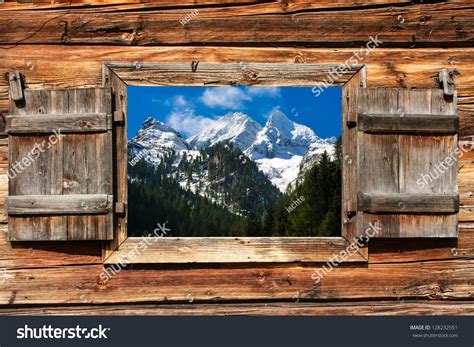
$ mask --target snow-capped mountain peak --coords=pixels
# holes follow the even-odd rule
[[[146,160],[155,164],[159,164],[162,156],[165,153],[173,150],[177,152],[189,149],[188,145],[180,133],[164,123],[157,120],[155,118],[149,117],[143,123],[141,128],[129,142],[128,146],[132,157],[138,156],[140,152],[140,157],[144,157]]]
[[[322,139],[317,136],[312,129],[306,126],[292,121],[280,109],[275,109],[269,116],[264,127],[244,113],[240,112],[230,112],[223,116],[216,119],[211,126],[185,140],[180,133],[164,123],[150,117],[145,120],[141,128],[129,143],[130,153],[135,156],[140,152],[148,162],[159,164],[164,153],[174,150],[177,154],[176,161],[177,166],[185,152],[191,157],[196,157],[200,150],[219,143],[230,143],[241,150],[244,154],[256,163],[258,167],[280,191],[285,192],[289,184],[294,181],[310,169],[324,151],[331,155],[334,151],[334,139]]]
[[[230,112],[225,115],[217,119],[211,127],[191,137],[187,140],[191,147],[202,148],[222,142],[228,142],[233,144],[244,152],[255,140],[257,132],[261,130],[261,126],[247,115],[241,112]]]

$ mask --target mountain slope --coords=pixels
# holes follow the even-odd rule
[[[231,112],[217,119],[212,126],[185,140],[180,133],[163,123],[149,117],[144,123],[142,127],[129,143],[129,150],[132,157],[144,157],[147,161],[157,165],[161,162],[163,154],[173,151],[175,155],[174,167],[180,164],[183,154],[192,158],[200,155],[198,151],[220,143],[230,143],[255,162],[257,166],[281,192],[286,192],[290,183],[303,175],[317,160],[325,150],[331,157],[334,150],[334,139],[321,139],[308,127],[292,121],[279,109],[275,109],[269,116],[264,127],[242,112]]]
[[[144,157],[149,162],[158,165],[161,161],[163,154],[172,151],[179,152],[189,150],[189,146],[180,133],[163,123],[151,117],[146,119],[141,128],[133,138],[128,142],[129,155],[129,159],[133,158],[137,156]]]
[[[232,113],[229,113],[217,120],[213,126],[200,133],[188,138],[187,142],[189,143],[190,147],[200,149],[219,143],[226,142],[231,143],[242,151],[244,151],[252,145],[256,138],[256,134],[260,131],[262,127],[248,116],[241,112],[236,112]]]

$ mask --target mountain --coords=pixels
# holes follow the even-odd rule
[[[201,150],[220,143],[230,144],[237,148],[251,160],[255,162],[257,166],[281,192],[286,192],[290,184],[304,175],[307,171],[318,159],[325,150],[331,157],[334,151],[334,139],[321,139],[308,127],[292,121],[280,109],[275,109],[269,116],[266,123],[263,127],[247,115],[241,112],[231,112],[219,118],[209,127],[194,136],[184,139],[181,134],[165,124],[149,117],[129,143],[130,156],[143,157],[148,161],[157,165],[161,162],[163,153],[175,152],[175,166],[179,164],[185,152],[188,158],[195,158]]]
[[[265,125],[261,131],[257,133],[256,141],[245,152],[248,156],[256,162],[259,167],[282,192],[286,191],[289,184],[296,179],[300,171],[300,165],[310,146],[313,146],[311,153],[316,155],[323,152],[328,149],[332,151],[333,145],[324,140],[320,139],[311,128],[292,121],[282,112],[276,108],[270,115]]]
[[[185,151],[190,149],[188,144],[179,132],[165,124],[149,116],[144,122],[141,128],[133,138],[128,142],[129,157],[144,157],[149,162],[158,165],[161,161],[163,154],[172,151],[178,152]]]
[[[325,151],[330,157],[334,157],[335,148],[335,144],[337,140],[333,143],[328,142],[328,139],[323,140],[319,139],[318,140],[310,144],[307,149],[299,164],[297,176],[290,183],[287,190],[292,191],[296,185],[302,182],[307,173],[311,170],[321,157],[321,156]]]
[[[241,150],[231,144],[218,143],[197,151],[182,151],[180,155],[173,151],[164,153],[161,158],[159,165],[154,165],[148,160],[141,160],[135,165],[130,165],[128,170],[129,180],[129,185],[145,191],[155,191],[154,197],[158,199],[162,194],[166,193],[166,198],[170,199],[170,192],[175,192],[176,200],[185,192],[206,198],[209,203],[215,203],[220,206],[225,206],[228,211],[241,216],[263,215],[268,208],[280,198],[281,193],[258,168],[255,163],[244,155]],[[197,199],[189,197],[189,201]],[[183,202],[177,203],[183,206]],[[165,189],[159,191],[160,187]],[[156,185],[156,189],[152,186]]]
[[[257,133],[262,129],[261,125],[242,112],[231,112],[216,120],[213,126],[187,139],[187,141],[192,148],[200,149],[223,142],[231,143],[242,151],[244,151],[252,145],[256,138]]]

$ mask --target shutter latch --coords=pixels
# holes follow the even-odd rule
[[[453,77],[457,74],[457,70],[448,71],[447,69],[443,69],[439,72],[438,77],[439,81],[443,89],[444,95],[446,97],[452,97],[454,96],[455,88],[454,78]]]
[[[21,75],[20,75],[19,71],[12,71],[14,72],[9,72],[9,77],[8,75],[10,91],[11,99],[17,104],[23,101],[24,97],[22,81]]]

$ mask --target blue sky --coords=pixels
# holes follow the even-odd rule
[[[188,137],[212,124],[215,119],[232,111],[242,111],[264,126],[269,113],[277,107],[293,121],[311,127],[318,136],[324,138],[341,135],[341,101],[342,89],[338,87],[330,87],[317,97],[312,93],[311,87],[250,87],[246,86],[230,87],[142,87],[130,86],[128,90],[128,138],[133,137],[140,128],[144,120],[150,116],[166,123],[182,133],[184,137]]]

